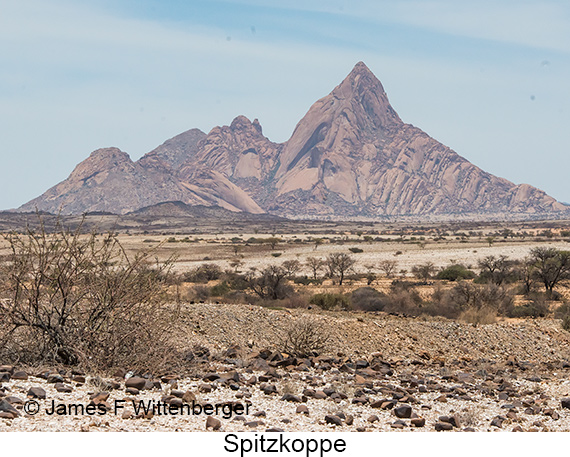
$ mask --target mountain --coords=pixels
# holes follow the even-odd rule
[[[21,207],[23,211],[37,209],[53,212],[74,213],[90,211],[125,213],[162,202],[178,201],[188,205],[218,206],[227,210],[261,214],[265,212],[286,217],[340,218],[401,216],[430,217],[439,215],[506,216],[543,215],[568,212],[568,208],[542,191],[527,184],[518,185],[483,171],[418,128],[403,122],[391,105],[381,83],[363,62],[359,62],[345,79],[328,95],[314,103],[297,125],[290,139],[282,144],[273,143],[264,135],[257,119],[252,122],[244,116],[237,116],[229,126],[215,127],[207,135],[197,129],[189,130],[167,141],[134,163],[126,153],[115,148],[99,149],[78,166],[66,180]]]

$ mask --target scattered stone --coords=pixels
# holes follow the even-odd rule
[[[216,373],[208,373],[210,374],[206,374],[203,378],[203,380],[207,381],[212,382],[216,380],[220,379],[220,375],[219,375]]]
[[[39,387],[31,387],[28,392],[27,395],[30,397],[40,399],[46,399],[46,392],[43,388]]]
[[[561,399],[561,404],[562,408],[570,409],[570,398],[565,398]]]
[[[190,404],[192,401],[196,401],[196,397],[194,393],[189,390],[185,392],[182,397],[183,402],[186,403]]]
[[[437,422],[435,425],[435,430],[438,431],[448,431],[453,429],[453,427],[450,423],[444,422]]]
[[[545,409],[543,412],[544,415],[549,416],[554,420],[558,420],[560,419],[560,415],[554,409],[548,408],[549,409]]]
[[[276,432],[281,433],[285,432],[285,430],[280,428],[274,427],[266,429],[266,432]]]
[[[324,387],[323,392],[329,397],[336,393],[336,390],[332,388],[325,388]]]
[[[145,389],[145,388],[147,381],[146,379],[139,377],[132,377],[128,379],[127,379],[125,383],[125,387],[135,387],[133,388],[140,390],[138,391]]]
[[[353,425],[354,421],[354,417],[351,415],[347,415],[345,420],[345,424],[349,426]]]
[[[296,410],[296,413],[301,414],[309,415],[309,410],[307,406],[303,404],[302,404],[298,406]]]
[[[47,382],[55,384],[56,383],[63,383],[64,381],[64,379],[60,374],[54,373],[47,375]]]
[[[336,426],[343,426],[341,418],[336,415],[326,415],[325,418],[325,423],[330,424],[332,424]]]
[[[11,379],[14,380],[28,380],[28,374],[24,371],[19,370],[21,371],[16,371],[11,375]]]
[[[411,419],[411,423],[414,427],[421,428],[419,427],[424,427],[426,422],[425,418],[421,417],[419,417]]]
[[[453,427],[460,428],[461,424],[460,425],[460,420],[457,415],[452,415],[454,416],[440,416],[439,418],[439,422],[443,422],[451,424]]]
[[[367,418],[367,420],[368,422],[373,423],[379,421],[379,417],[376,415],[372,415]]]
[[[301,398],[299,396],[289,393],[285,393],[281,398],[282,401],[284,401],[300,403],[302,402]]]
[[[139,389],[138,389],[134,387],[127,387],[125,391],[126,391],[127,394],[135,396],[139,395],[140,392]]]
[[[73,390],[74,389],[70,386],[60,382],[59,382],[54,385],[54,386],[57,392],[64,393],[71,393]]]
[[[9,402],[5,400],[0,400],[0,412],[5,413],[4,418],[14,418],[19,416],[20,414],[14,406]],[[13,417],[8,417],[8,416],[12,416]]]
[[[206,419],[206,429],[207,431],[210,427],[213,430],[219,430],[222,426],[222,422],[214,417],[210,416]]]
[[[6,382],[10,381],[11,377],[11,375],[9,372],[3,371],[5,372],[0,372],[0,382]]]
[[[501,416],[497,416],[492,420],[490,425],[498,428],[502,428],[503,423],[506,419],[505,417]]]
[[[394,409],[394,414],[399,418],[410,418],[412,414],[412,407],[406,404],[403,405],[398,407]]]

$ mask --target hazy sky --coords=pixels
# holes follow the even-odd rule
[[[0,0],[0,132],[1,136],[0,209],[19,206],[67,177],[76,165],[97,148],[115,146],[129,153],[134,161],[170,137],[196,126],[206,132],[216,125],[228,125],[237,114],[259,119],[265,135],[277,143],[288,139],[295,126],[313,102],[330,92],[362,59],[382,82],[393,106],[403,120],[417,126],[485,170],[515,182],[535,185],[562,201],[570,201],[570,4],[567,0],[387,0],[383,1],[289,0],[216,1],[212,0]]]

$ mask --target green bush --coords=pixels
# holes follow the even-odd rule
[[[312,296],[309,302],[314,305],[318,306],[324,310],[330,310],[337,309],[346,310],[350,308],[350,299],[346,296],[342,294],[334,293],[320,293]]]
[[[221,297],[226,295],[231,289],[227,282],[225,281],[224,281],[210,288],[210,295],[214,297]]]
[[[459,264],[451,265],[438,273],[437,278],[441,280],[456,281],[462,279],[473,279],[476,275],[473,271],[468,269],[464,266]]]

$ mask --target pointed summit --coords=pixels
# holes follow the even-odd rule
[[[318,168],[324,164],[323,152],[333,149],[343,151],[348,155],[353,153],[353,145],[366,140],[369,135],[377,136],[400,127],[403,123],[390,104],[382,84],[363,62],[359,62],[342,82],[328,95],[314,103],[302,120],[298,123],[282,154],[281,163],[277,176],[283,177],[300,162],[304,168],[315,169],[303,175],[303,186],[306,190],[316,184],[319,178]],[[291,179],[287,178],[280,181],[290,183]],[[284,187],[289,190],[290,185]]]

